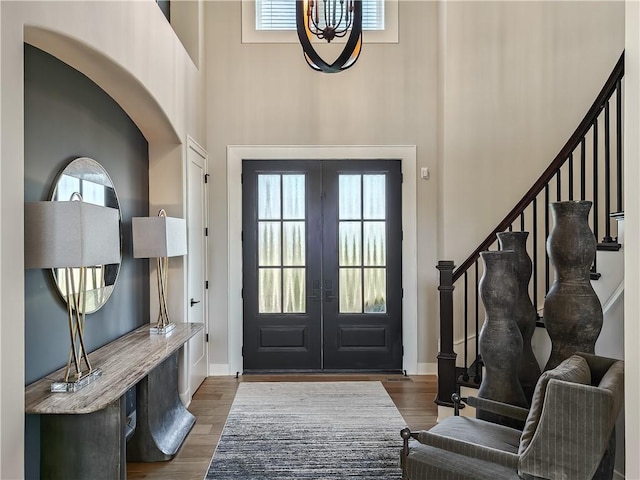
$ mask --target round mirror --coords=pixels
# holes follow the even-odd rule
[[[120,207],[117,195],[112,181],[105,169],[95,160],[85,157],[81,157],[70,162],[56,179],[50,201],[68,201],[80,195],[84,202],[107,207],[116,208],[120,213]],[[113,291],[120,268],[120,263],[87,267],[86,282],[86,294],[85,313],[93,313],[102,307],[107,301]],[[66,269],[61,267],[52,269],[54,280],[61,295],[66,302],[68,295],[66,284]],[[71,269],[75,286],[79,283],[80,269]],[[120,253],[122,250],[122,218],[120,214]]]

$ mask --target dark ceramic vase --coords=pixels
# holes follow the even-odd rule
[[[532,273],[532,263],[526,248],[527,238],[530,232],[502,232],[497,234],[501,250],[511,251],[515,253],[516,274],[518,286],[518,294],[513,311],[513,316],[522,336],[523,344],[522,355],[519,366],[518,376],[528,402],[530,402],[537,382],[541,374],[540,367],[532,349],[531,340],[536,327],[536,312],[529,294],[529,285]]]
[[[603,316],[601,304],[591,284],[590,277],[590,268],[594,260],[596,249],[596,239],[588,224],[588,217],[592,202],[588,201],[551,203],[554,227],[547,240],[547,252],[555,270],[554,282],[547,295],[544,306],[544,322],[552,344],[552,351],[544,370],[553,369],[567,358],[576,352],[594,353],[595,344],[602,328]]]
[[[528,405],[518,377],[518,373],[523,345],[522,336],[513,316],[513,312],[518,296],[518,280],[516,274],[516,254],[512,251],[487,251],[480,254],[484,263],[484,272],[479,284],[480,295],[485,308],[485,321],[480,332],[479,347],[485,370],[478,394],[480,398],[485,398],[524,407]],[[492,413],[477,410],[476,416],[485,420],[505,424],[511,424],[508,420]]]

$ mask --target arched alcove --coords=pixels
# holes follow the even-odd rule
[[[111,96],[131,118],[141,131],[149,143],[172,144],[182,143],[176,129],[163,109],[145,86],[127,70],[110,58],[81,41],[66,34],[36,26],[24,25],[24,41],[54,56],[84,74]]]

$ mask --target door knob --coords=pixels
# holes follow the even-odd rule
[[[197,300],[194,300],[192,297],[190,301],[190,306],[192,307],[196,304],[201,302]]]

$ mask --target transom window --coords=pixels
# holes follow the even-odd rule
[[[287,30],[296,31],[296,2],[293,0],[256,0],[256,5],[255,12],[256,30]],[[384,30],[385,26],[384,10],[385,4],[384,0],[362,0],[363,12],[363,30]],[[322,10],[322,3],[329,0],[318,0],[321,12]]]
[[[296,31],[296,0],[242,0],[242,43],[299,43]],[[363,0],[363,43],[398,43],[398,0]],[[346,41],[346,38],[336,39],[332,43],[340,43]]]

